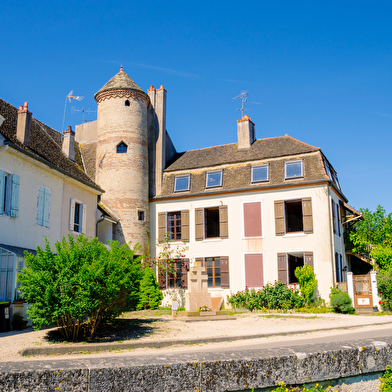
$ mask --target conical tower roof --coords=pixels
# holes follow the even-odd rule
[[[140,92],[146,94],[123,70],[121,65],[120,71],[105,84],[94,96],[95,99],[97,99],[97,95],[103,92],[114,90],[132,90]]]

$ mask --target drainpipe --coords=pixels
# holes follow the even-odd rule
[[[0,152],[6,151],[9,147],[9,145],[7,144],[3,145],[5,146],[0,147]]]
[[[96,236],[98,239],[98,227],[99,223],[100,223],[105,220],[105,215],[103,215],[97,220],[96,225]]]

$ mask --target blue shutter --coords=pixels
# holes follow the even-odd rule
[[[5,189],[5,172],[1,170],[0,171],[0,214],[3,214],[4,212],[4,207]]]
[[[43,220],[44,202],[45,188],[44,188],[41,186],[39,186],[37,204],[37,224],[41,226],[43,226]]]
[[[14,174],[13,176],[12,174],[11,196],[11,209],[10,213],[11,217],[18,217],[19,205],[19,192],[20,180],[19,176]]]
[[[43,218],[43,225],[48,228],[49,228],[49,222],[50,204],[50,190],[45,188],[44,191],[45,191],[44,198]]]

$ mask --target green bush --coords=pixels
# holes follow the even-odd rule
[[[294,273],[300,285],[300,290],[304,298],[307,305],[309,306],[311,303],[313,298],[314,292],[317,286],[316,276],[312,267],[308,264],[304,264],[304,266],[295,268]]]
[[[388,311],[392,311],[392,269],[388,270],[378,271],[376,276],[377,278],[378,293],[381,299],[380,304],[383,310]]]
[[[96,239],[91,239],[80,235],[76,237],[69,235],[67,240],[64,236],[62,241],[55,244],[56,254],[51,248],[49,241],[45,238],[45,245],[43,249],[38,246],[36,255],[26,253],[26,267],[18,274],[18,278],[23,296],[30,305],[28,312],[35,328],[39,329],[43,326],[57,325],[66,340],[76,341],[80,334],[90,338],[94,336],[99,325],[116,317],[128,306],[135,307],[139,297],[140,267],[141,257],[134,257],[134,252],[127,245],[119,246],[118,242],[113,241],[109,243],[110,249]]]
[[[239,308],[251,310],[270,309],[289,309],[300,308],[304,306],[305,302],[297,287],[291,288],[285,285],[279,281],[275,281],[274,285],[268,282],[262,289],[256,291],[253,287],[250,291],[247,287],[244,291],[240,291],[228,297],[227,302],[235,308]]]
[[[329,386],[325,388],[321,386],[317,383],[313,386],[308,387],[302,386],[303,387],[293,386],[291,387],[286,385],[284,382],[279,382],[277,387],[269,392],[327,392],[331,391],[332,392],[332,388],[333,387]]]
[[[392,392],[392,367],[387,365],[386,370],[381,379],[381,385],[379,389],[382,392]]]
[[[147,266],[143,271],[143,276],[140,285],[140,297],[139,302],[137,306],[137,310],[144,309],[157,309],[159,306],[163,298],[163,295],[159,288],[159,287],[153,268]]]
[[[352,301],[348,294],[344,292],[340,292],[331,296],[331,305],[335,313],[341,313],[350,314],[354,313],[354,308],[350,305],[352,305]]]

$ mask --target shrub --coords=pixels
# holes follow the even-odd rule
[[[351,299],[348,294],[344,292],[341,292],[331,296],[331,305],[335,313],[346,313],[350,314],[354,313],[354,308],[350,305],[352,305],[352,303]]]
[[[377,271],[377,277],[378,293],[381,299],[380,304],[384,310],[391,311],[392,309],[392,269],[384,271]]]
[[[288,386],[283,382],[279,382],[278,385],[279,386],[269,392],[327,392],[331,391],[332,392],[332,388],[333,387],[329,386],[325,388],[321,386],[317,383],[313,386],[306,387],[304,386],[301,387],[297,386],[291,386],[293,387]]]
[[[379,390],[383,392],[392,392],[392,367],[387,365],[386,370],[381,379],[381,385],[379,389]]]
[[[300,285],[300,290],[304,298],[307,305],[311,303],[317,284],[316,276],[312,267],[308,264],[304,264],[304,266],[295,268],[294,273],[298,280]]]
[[[163,298],[163,294],[159,289],[159,287],[153,268],[149,267],[149,266],[143,269],[143,276],[140,285],[140,297],[139,302],[137,306],[137,310],[144,309],[157,309],[159,306]]]
[[[304,299],[300,294],[299,290],[295,287],[291,288],[285,285],[279,281],[275,281],[274,285],[268,282],[262,289],[256,291],[253,287],[250,291],[247,287],[244,291],[240,291],[228,297],[228,303],[235,308],[244,308],[252,311],[266,308],[267,309],[291,309],[303,307],[305,303]]]
[[[66,340],[76,340],[81,332],[88,337],[93,337],[100,323],[111,320],[119,315],[127,305],[134,306],[138,297],[140,278],[140,257],[134,257],[134,252],[127,245],[119,246],[118,242],[113,241],[109,243],[110,249],[96,239],[91,239],[80,235],[76,237],[69,235],[67,240],[64,236],[61,242],[55,243],[56,253],[52,251],[49,241],[45,238],[45,245],[43,249],[38,246],[36,255],[26,253],[26,267],[18,275],[18,279],[21,284],[20,288],[26,301],[30,304],[28,312],[30,318],[34,324],[35,329],[39,329],[43,326],[57,325]]]

